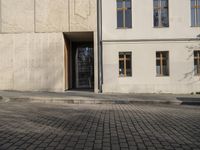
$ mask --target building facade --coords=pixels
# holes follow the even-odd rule
[[[94,89],[95,92],[114,93],[194,93],[200,91],[200,0],[137,0],[30,0],[0,0],[1,13],[0,29],[0,90],[44,91],[62,91],[74,89]]]
[[[97,30],[96,28],[97,4],[95,0],[0,0],[0,13],[1,17],[0,22],[0,84],[0,90],[40,91],[54,91],[61,92],[69,89],[80,88],[94,88],[97,93],[99,85],[93,82],[97,82],[97,68],[92,66],[97,66]],[[78,64],[78,52],[81,58],[84,51],[88,54],[83,58],[88,59]],[[85,69],[81,72],[80,66]]]
[[[103,18],[102,23],[103,28],[102,32],[103,50],[103,91],[110,92],[120,92],[151,93],[190,93],[200,91],[200,76],[199,65],[200,43],[198,37],[200,33],[200,0],[124,0],[102,0],[102,10]]]

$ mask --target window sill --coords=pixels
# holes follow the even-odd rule
[[[156,77],[170,77],[170,75],[156,75]]]
[[[166,27],[152,27],[155,29],[168,29],[169,27],[170,26]]]
[[[131,28],[115,28],[118,30],[129,30],[133,28]]]
[[[196,26],[189,26],[192,28],[199,28],[200,26],[200,25]]]
[[[132,78],[132,76],[119,76],[119,78]]]

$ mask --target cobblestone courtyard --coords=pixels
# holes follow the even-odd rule
[[[0,150],[21,149],[29,150],[34,149],[45,149],[49,150],[54,149],[81,149],[87,150],[92,149],[98,150],[99,149],[107,150],[130,149],[130,150],[139,149],[200,149],[200,107],[190,106],[157,105],[138,105],[140,104],[130,105],[64,105],[28,103],[0,103]]]

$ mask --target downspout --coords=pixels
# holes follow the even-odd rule
[[[98,92],[101,93],[102,93],[103,75],[103,69],[102,54],[102,49],[103,51],[102,46],[102,0],[97,0],[97,37],[98,53]]]

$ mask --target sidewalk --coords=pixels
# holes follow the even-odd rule
[[[47,92],[29,92],[9,91],[0,91],[0,101],[5,102],[35,102],[52,103],[56,103],[77,104],[120,104],[135,103],[156,104],[154,103],[163,104],[191,104],[200,105],[200,95],[187,95],[165,94],[98,94],[91,92],[73,91],[69,91],[61,93]]]

